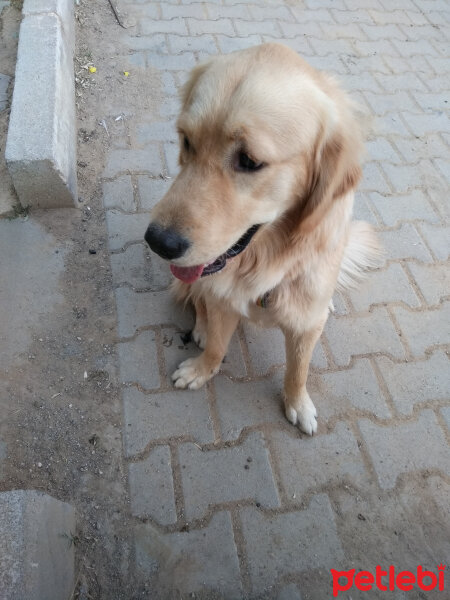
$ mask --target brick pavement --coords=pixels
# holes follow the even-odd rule
[[[450,5],[444,0],[309,0],[290,2],[224,0],[220,2],[121,0],[121,11],[137,21],[120,39],[124,63],[154,78],[159,100],[155,114],[141,112],[126,119],[127,141],[120,139],[110,152],[102,181],[118,313],[118,353],[123,384],[124,451],[129,464],[130,510],[136,519],[135,574],[147,581],[149,597],[254,598],[331,598],[330,568],[375,568],[376,563],[414,569],[420,563],[432,569],[449,554],[450,411],[449,344],[449,218],[450,120],[448,113],[450,62],[447,58],[450,26]],[[176,170],[176,92],[191,67],[210,55],[275,40],[293,47],[315,66],[334,72],[357,100],[371,127],[363,181],[356,200],[355,215],[374,223],[387,250],[387,262],[362,289],[336,298],[336,313],[329,319],[313,359],[308,389],[319,411],[319,431],[313,439],[302,435],[284,420],[280,396],[284,347],[279,333],[240,325],[220,374],[200,391],[175,391],[168,376],[178,362],[198,351],[182,342],[180,333],[192,325],[192,316],[174,305],[167,293],[168,269],[142,243],[150,209],[163,194]]]

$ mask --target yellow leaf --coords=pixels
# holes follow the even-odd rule
[[[95,73],[97,71],[96,67],[92,66],[89,67],[89,72],[91,73]]]

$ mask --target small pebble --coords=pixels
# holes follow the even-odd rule
[[[91,248],[90,250],[89,248],[89,254],[94,255],[98,252],[96,250]]]

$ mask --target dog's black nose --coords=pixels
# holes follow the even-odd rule
[[[153,251],[165,259],[171,260],[179,258],[183,256],[190,245],[190,242],[182,236],[170,228],[165,229],[155,223],[149,224],[149,226],[145,234],[145,240]]]

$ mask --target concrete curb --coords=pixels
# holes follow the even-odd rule
[[[75,41],[74,24],[74,0],[25,0],[23,8],[23,19],[21,23],[14,90],[5,156],[10,174],[22,205],[43,208],[77,206],[76,155],[76,134],[73,57]]]
[[[0,597],[10,600],[69,600],[73,592],[74,582],[74,547],[72,536],[75,532],[75,513],[73,507],[43,493],[31,490],[17,490],[0,494]]]

